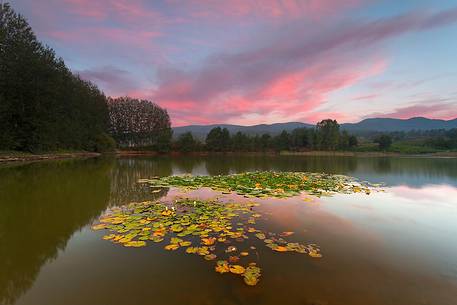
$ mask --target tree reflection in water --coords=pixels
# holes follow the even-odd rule
[[[154,200],[166,195],[169,189],[164,189],[159,193],[151,193],[149,189],[137,183],[138,179],[175,174],[191,173],[195,175],[212,175],[261,170],[326,172],[345,174],[373,182],[384,182],[389,186],[402,185],[418,188],[430,184],[442,184],[457,185],[457,159],[419,158],[376,158],[288,156],[261,156],[213,155],[203,156],[113,158],[46,162],[0,168],[0,304],[14,303],[17,298],[31,287],[41,268],[45,263],[55,259],[60,249],[64,250],[71,236],[101,214],[108,206],[125,204],[134,201]]]

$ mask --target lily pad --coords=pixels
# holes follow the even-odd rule
[[[221,261],[217,261],[215,268],[215,271],[222,274],[222,273],[226,273],[230,272],[230,268],[228,262],[223,260],[219,260]]]
[[[177,244],[171,244],[167,245],[163,248],[166,250],[171,250],[173,251],[178,249],[179,247],[179,245]]]
[[[245,268],[243,266],[239,265],[230,265],[229,269],[231,273],[238,274],[243,274],[245,272]]]
[[[238,250],[234,243],[242,249],[256,250],[255,244],[257,239],[264,240],[261,244],[277,252],[288,252],[292,254],[306,254],[314,258],[322,258],[319,247],[314,244],[305,244],[286,240],[295,232],[286,230],[281,233],[260,231],[256,224],[267,221],[256,208],[260,203],[245,200],[225,202],[219,199],[207,200],[178,198],[172,201],[148,201],[132,203],[108,209],[91,228],[95,230],[106,230],[107,232],[103,239],[128,247],[143,247],[152,242],[159,243],[166,238],[170,243],[163,248],[172,252],[184,246],[186,254],[196,254],[207,260],[216,260],[216,254],[226,260],[220,260],[216,263],[215,270],[220,273],[232,273],[242,275],[247,285],[256,285],[260,277],[260,267],[252,263],[245,267],[241,265],[232,265],[245,259],[250,254],[246,250],[234,255]],[[273,197],[284,198],[298,195],[302,192],[306,192],[308,197],[330,195],[337,193],[370,193],[370,185],[358,182],[354,179],[346,176],[315,173],[291,173],[256,172],[232,175],[218,176],[174,176],[149,179],[142,179],[140,183],[148,183],[154,190],[159,190],[163,187],[179,187],[186,190],[207,187],[220,191],[251,197]],[[251,258],[258,258],[262,253],[260,248]],[[200,246],[192,247],[192,243]]]
[[[361,193],[370,194],[370,186],[363,183],[357,182],[354,178],[342,175],[333,175],[321,173],[291,172],[249,172],[240,174],[211,176],[192,176],[188,175],[180,176],[170,176],[147,180],[142,178],[141,182],[149,184],[151,187],[172,186],[190,189],[197,189],[203,187],[208,187],[225,193],[234,192],[248,197],[252,196],[259,197],[268,196],[281,198],[295,196],[304,191],[314,195],[319,195],[337,193]]]
[[[261,275],[261,269],[254,264],[250,264],[246,269],[243,275],[245,283],[250,286],[255,286],[259,281],[259,279]]]

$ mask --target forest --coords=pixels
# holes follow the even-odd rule
[[[271,135],[266,133],[261,135],[248,135],[242,132],[238,132],[232,135],[226,128],[216,127],[211,130],[206,137],[205,143],[202,143],[189,132],[180,135],[177,140],[173,144],[174,149],[184,152],[195,151],[229,152],[229,151],[240,152],[292,151],[309,150],[324,150],[328,151],[339,150],[347,150],[357,146],[358,142],[357,137],[350,135],[345,131],[340,131],[340,127],[336,120],[327,119],[318,123],[315,128],[297,128],[289,132],[284,130],[278,135]]]

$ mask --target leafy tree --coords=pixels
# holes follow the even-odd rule
[[[386,134],[383,134],[374,139],[374,143],[377,143],[379,147],[380,150],[386,150],[391,146],[392,142],[392,137]]]
[[[223,128],[222,130],[221,139],[222,151],[227,151],[230,149],[231,143],[231,139],[230,134],[227,128]]]
[[[196,151],[196,149],[198,145],[197,141],[195,140],[191,132],[187,132],[185,133],[180,135],[176,143],[178,150],[182,152],[189,152]]]
[[[90,150],[113,149],[112,140],[108,138],[106,132],[108,128],[108,111],[105,96],[96,86],[89,82],[82,80],[68,69],[62,59],[57,57],[53,50],[40,43],[25,19],[14,11],[8,3],[0,6],[0,149],[28,151],[32,152],[61,149],[81,149]]]
[[[230,147],[230,134],[227,128],[216,127],[212,129],[211,129],[206,138],[206,144],[207,150],[212,151],[222,152],[223,151],[228,151]]]
[[[147,100],[141,100],[128,97],[115,98],[108,98],[110,125],[110,131],[113,136],[121,147],[144,147],[149,146],[158,151],[165,152],[170,149],[171,138],[172,134],[170,120],[169,116],[166,110]]]
[[[271,135],[267,134],[263,134],[260,138],[260,150],[265,151],[270,147],[271,143]]]
[[[206,144],[206,149],[210,151],[221,151],[222,149],[222,145],[221,141],[222,135],[222,130],[220,127],[216,127],[212,129],[211,129],[209,133],[207,134],[205,142]]]
[[[274,138],[274,146],[275,150],[280,151],[284,150],[288,150],[290,146],[290,134],[285,130],[283,130],[279,135]]]
[[[335,150],[339,143],[339,125],[336,120],[327,119],[323,120],[316,125],[316,134],[317,138],[316,140],[320,149],[327,150]]]
[[[152,149],[159,152],[165,153],[170,151],[171,149],[171,141],[173,132],[171,128],[166,128],[164,129],[158,130],[155,136],[153,134],[153,142]],[[154,136],[156,139],[154,140]]]
[[[239,131],[233,136],[231,140],[232,148],[233,151],[246,151],[250,150],[250,146],[251,140],[247,135]]]
[[[349,147],[353,147],[358,146],[358,140],[356,136],[354,135],[350,135],[348,141]]]
[[[344,131],[340,133],[339,138],[339,143],[338,148],[341,149],[348,149],[350,145],[349,144],[349,137],[350,137],[347,131],[345,129]]]
[[[314,148],[314,144],[315,130],[311,128],[297,128],[293,130],[292,129],[290,140],[291,138],[291,147],[296,150],[305,149],[310,149]]]

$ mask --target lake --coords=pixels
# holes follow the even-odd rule
[[[457,159],[443,158],[381,157],[377,158],[289,156],[220,156],[207,156],[106,158],[44,162],[0,166],[0,304],[37,305],[87,305],[212,304],[221,305],[242,304],[365,305],[371,304],[440,305],[457,305]],[[142,248],[125,248],[102,239],[103,233],[90,228],[107,208],[148,200],[172,200],[181,194],[176,188],[168,188],[156,193],[138,183],[138,179],[181,174],[208,175],[240,173],[248,171],[300,171],[344,174],[374,183],[384,183],[383,190],[370,193],[342,194],[305,201],[301,197],[257,199],[259,211],[268,216],[264,223],[269,231],[295,231],[294,238],[318,244],[324,257],[317,259],[295,253],[277,253],[263,249],[261,242],[257,241],[256,259],[262,267],[262,276],[257,286],[247,286],[235,275],[222,275],[214,272],[214,263],[180,251],[165,251],[162,244],[152,244]],[[192,191],[185,196],[208,197],[219,195],[214,190]],[[240,195],[226,194],[233,200],[244,200]]]

